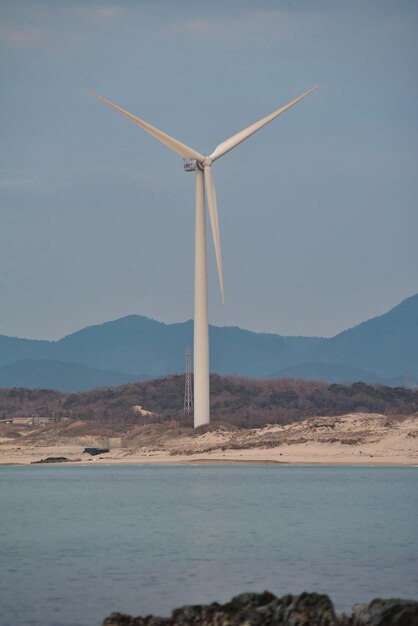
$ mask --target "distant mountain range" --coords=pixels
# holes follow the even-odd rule
[[[359,381],[397,386],[418,386],[418,293],[383,315],[364,322],[331,338],[309,337],[288,337],[275,334],[255,333],[235,327],[210,327],[211,371],[218,373],[259,378],[286,377],[349,383]],[[133,315],[80,330],[57,341],[29,340],[0,335],[0,387],[20,387],[54,389],[62,391],[81,391],[100,386],[113,386],[147,378],[163,376],[184,371],[184,351],[193,344],[193,322],[166,324],[138,315]]]

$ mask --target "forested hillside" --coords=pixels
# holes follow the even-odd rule
[[[268,423],[290,423],[310,416],[337,415],[353,412],[374,412],[390,414],[409,414],[418,411],[418,390],[367,385],[363,383],[356,383],[348,386],[289,379],[261,380],[211,375],[211,418],[213,422],[226,422],[244,427],[259,426]],[[98,420],[102,422],[137,422],[142,423],[178,419],[191,424],[192,418],[183,414],[184,376],[171,376],[169,377],[120,386],[116,388],[98,389],[86,393],[68,394],[45,390],[12,389],[0,390],[0,414],[3,419],[13,416],[27,416],[36,415]],[[140,406],[154,415],[141,415],[133,411],[133,406]]]

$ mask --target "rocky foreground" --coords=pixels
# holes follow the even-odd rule
[[[153,616],[135,617],[118,613],[114,613],[105,619],[102,626],[302,626],[418,626],[418,602],[398,599],[376,599],[368,604],[354,606],[352,615],[336,614],[329,596],[312,593],[303,593],[299,595],[287,595],[279,598],[267,591],[261,594],[247,593],[235,597],[229,602],[223,605],[218,604],[185,606],[174,610],[169,618]]]

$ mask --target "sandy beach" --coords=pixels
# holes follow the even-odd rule
[[[109,429],[101,425],[78,421],[64,425],[58,424],[35,428],[3,428],[0,439],[0,465],[28,465],[50,457],[64,457],[73,462],[66,465],[87,464],[131,464],[242,463],[328,464],[335,465],[418,465],[418,415],[396,417],[377,414],[356,413],[337,417],[317,417],[284,426],[270,425],[257,429],[243,429],[214,426],[206,432],[180,428],[175,424],[151,424],[126,428],[112,435],[119,435],[119,441],[111,447],[108,453],[92,456],[83,452],[85,447],[109,447]]]

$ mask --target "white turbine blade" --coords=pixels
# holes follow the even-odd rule
[[[97,94],[87,89],[88,93],[105,103],[141,127],[147,132],[174,151],[184,157],[195,159],[200,162],[203,162],[205,157],[201,154],[192,148],[156,128],[139,118],[131,114],[116,104]]]
[[[267,124],[286,111],[315,90],[319,86],[315,86],[287,104],[257,122],[242,130],[232,136],[217,146],[214,151],[210,156],[211,160],[216,160],[231,150]]]
[[[204,169],[205,183],[208,202],[208,208],[214,245],[216,258],[219,281],[222,303],[224,303],[224,290],[222,266],[221,248],[219,230],[217,205],[215,184],[214,183],[211,171],[211,166],[205,166]]]

